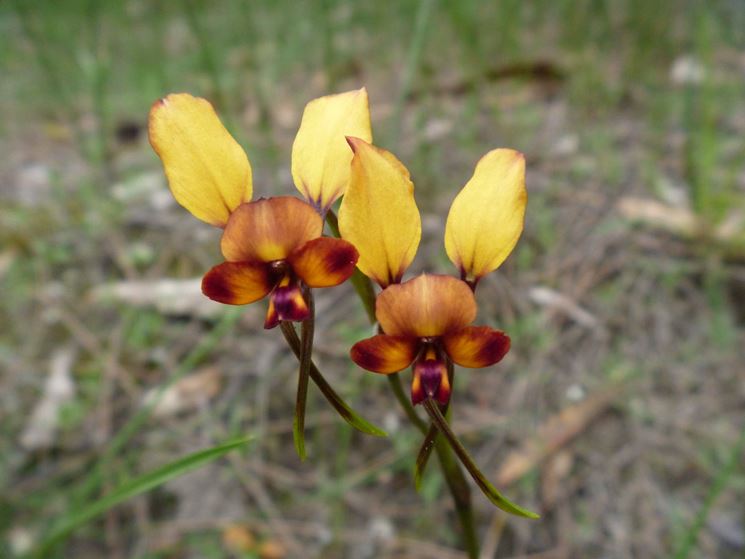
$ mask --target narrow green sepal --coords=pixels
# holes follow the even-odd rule
[[[502,495],[485,477],[466,450],[452,431],[437,405],[430,397],[422,403],[433,422],[448,442],[459,459],[483,493],[493,504],[502,510],[511,514],[532,519],[540,518],[540,516],[512,502]]]
[[[301,426],[298,416],[296,415],[293,421],[293,437],[295,449],[300,459],[303,461],[305,460],[307,456],[305,446],[304,430]]]
[[[415,487],[418,492],[421,488],[421,482],[427,465],[432,452],[435,446],[437,436],[439,431],[433,424],[429,429],[423,441],[417,456],[415,467],[414,476]]]
[[[317,386],[323,395],[336,411],[349,425],[362,432],[373,436],[386,437],[387,433],[373,424],[364,419],[347,404],[333,389],[328,383],[312,360],[310,362],[309,374],[310,378]],[[284,322],[280,322],[280,327],[285,338],[296,357],[300,358],[301,354],[301,344],[300,340],[291,324]]]
[[[305,439],[305,420],[308,384],[312,357],[314,335],[315,313],[314,298],[311,290],[307,289],[305,296],[310,316],[301,323],[301,331],[298,382],[295,413],[293,424],[293,438],[296,451],[301,460],[306,460]],[[295,332],[294,326],[289,324],[291,331]]]

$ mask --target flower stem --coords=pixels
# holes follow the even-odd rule
[[[296,450],[301,460],[305,460],[306,456],[304,430],[308,383],[309,379],[313,345],[315,314],[313,292],[308,288],[307,293],[307,303],[310,314],[308,318],[301,323],[301,350],[299,358],[299,369],[295,416],[293,423],[293,437]]]
[[[387,433],[366,420],[358,414],[338,395],[328,383],[312,360],[310,362],[309,374],[310,378],[317,386],[325,397],[341,417],[354,428],[364,433],[376,436],[387,436]],[[283,321],[280,324],[280,328],[289,346],[299,360],[302,353],[302,344],[292,323]]]
[[[446,439],[457,456],[484,494],[494,505],[508,513],[533,519],[539,518],[539,515],[529,511],[511,502],[498,491],[486,478],[453,432],[438,406],[431,398],[427,398],[423,403],[430,417],[441,433]]]

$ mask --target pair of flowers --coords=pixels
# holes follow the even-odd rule
[[[287,196],[252,201],[252,170],[246,154],[221,123],[208,101],[185,94],[173,94],[154,103],[150,116],[149,133],[152,146],[162,160],[171,190],[177,201],[199,219],[224,229],[220,247],[226,261],[212,268],[203,278],[203,292],[214,300],[229,304],[247,304],[270,296],[264,327],[272,328],[283,321],[304,321],[310,317],[308,305],[309,289],[336,286],[350,277],[356,266],[383,289],[376,301],[376,315],[381,333],[352,347],[351,358],[363,368],[386,375],[413,366],[412,401],[415,405],[430,397],[445,405],[450,397],[449,360],[465,367],[484,367],[498,362],[509,350],[509,338],[499,330],[470,326],[478,311],[473,293],[480,278],[497,268],[511,252],[522,230],[526,199],[523,155],[507,148],[490,151],[480,160],[471,179],[454,200],[446,224],[445,245],[448,256],[460,272],[461,278],[425,274],[401,284],[402,277],[415,256],[421,236],[421,222],[408,169],[391,153],[373,145],[367,95],[364,89],[315,99],[307,105],[292,150],[292,177],[304,200]],[[322,236],[324,219],[334,202],[343,195],[338,222],[341,239]]]
[[[312,361],[314,314],[312,289],[339,285],[359,270],[355,285],[370,313],[373,304],[379,333],[352,346],[350,356],[360,367],[398,379],[395,374],[412,365],[411,402],[423,404],[432,421],[418,458],[415,479],[419,479],[440,432],[492,504],[509,512],[535,518],[534,514],[508,501],[486,479],[450,429],[445,418],[453,384],[454,364],[474,368],[489,366],[501,360],[510,348],[509,336],[487,326],[471,326],[478,312],[474,293],[480,279],[498,267],[512,251],[522,231],[526,202],[524,157],[513,149],[494,149],[479,161],[472,177],[453,201],[445,227],[445,249],[461,277],[426,274],[401,282],[416,254],[421,236],[421,222],[408,169],[390,152],[373,145],[367,94],[363,89],[319,98],[307,104],[292,150],[292,178],[303,199],[286,196],[251,201],[253,192],[251,166],[245,153],[223,126],[209,102],[186,94],[173,94],[153,104],[149,125],[150,142],[163,163],[175,199],[200,220],[222,228],[221,249],[226,261],[214,267],[203,277],[202,288],[206,296],[222,303],[240,305],[270,298],[264,328],[279,326],[300,362],[293,434],[298,454],[304,459],[304,423],[308,378],[312,379],[341,416],[359,430],[376,435],[385,434],[358,416],[328,385]],[[337,238],[323,237],[324,218]],[[341,197],[338,220],[330,208]],[[371,279],[382,289],[375,301]],[[447,478],[463,474],[443,467]],[[300,339],[293,322],[301,322]]]

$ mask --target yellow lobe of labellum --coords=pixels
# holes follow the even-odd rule
[[[366,275],[383,287],[400,281],[405,271],[415,257],[421,236],[421,219],[414,197],[414,188],[407,169],[390,152],[372,145],[361,139],[349,137],[348,142],[354,152],[352,160],[350,181],[339,210],[339,227],[342,238],[354,244],[360,254],[357,266]]]
[[[477,280],[498,267],[512,251],[523,229],[527,193],[525,187],[525,161],[522,153],[509,149],[495,149],[484,156],[478,163],[472,177],[453,201],[447,220],[445,234],[445,246],[448,257],[461,271],[465,279]]]
[[[211,104],[204,99],[185,94],[172,94],[153,103],[149,117],[149,137],[151,145],[162,161],[171,191],[178,202],[199,219],[216,226],[224,226],[231,212],[242,203],[250,200],[252,195],[252,174],[250,164],[244,151],[221,123]]]
[[[304,111],[300,127],[292,147],[292,174],[295,185],[308,202],[314,205],[320,213],[325,213],[335,200],[343,194],[349,181],[349,167],[352,156],[344,136],[353,136],[361,138],[368,142],[372,141],[368,96],[365,87],[354,91],[321,97],[308,103]]]

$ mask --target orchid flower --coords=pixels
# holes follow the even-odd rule
[[[411,401],[413,405],[422,404],[433,422],[418,455],[415,479],[418,484],[439,431],[443,436],[486,496],[499,508],[521,516],[536,518],[535,514],[509,501],[486,479],[450,428],[445,417],[450,400],[454,374],[453,363],[472,368],[485,367],[499,362],[509,350],[511,340],[504,332],[485,326],[471,326],[478,312],[474,292],[480,279],[500,266],[513,249],[522,231],[527,197],[525,187],[525,162],[521,153],[508,149],[496,149],[486,154],[478,163],[472,177],[456,197],[449,212],[445,232],[445,251],[460,273],[460,277],[424,274],[402,283],[404,273],[415,257],[421,236],[421,219],[414,198],[414,189],[408,170],[393,154],[360,138],[347,137],[353,152],[350,181],[340,207],[338,221],[341,237],[353,243],[359,251],[358,269],[383,288],[375,301],[375,313],[380,334],[356,343],[350,350],[351,359],[362,368],[397,378],[397,373],[412,365]]]
[[[163,163],[170,188],[176,200],[197,218],[224,229],[221,246],[226,262],[215,267],[203,278],[202,289],[206,296],[223,303],[238,305],[251,303],[271,295],[264,328],[272,328],[282,321],[304,321],[309,315],[303,287],[330,287],[343,282],[353,273],[358,254],[353,245],[343,240],[322,237],[323,213],[344,191],[349,175],[350,154],[343,134],[357,132],[371,139],[367,93],[364,89],[315,99],[307,105],[293,148],[292,168],[295,184],[308,202],[290,197],[263,199],[251,202],[253,188],[251,167],[246,154],[222,124],[209,101],[186,94],[172,94],[154,104],[150,112],[149,133],[151,144]]]
[[[514,150],[494,149],[480,160],[472,177],[457,196],[450,209],[445,232],[446,252],[460,272],[462,280],[446,276],[421,276],[398,285],[415,256],[421,236],[421,220],[415,201],[409,172],[393,154],[357,138],[347,138],[354,152],[350,182],[338,213],[341,237],[352,242],[360,252],[358,268],[385,289],[376,299],[376,315],[382,334],[355,344],[350,355],[359,366],[371,371],[386,374],[398,372],[413,364],[412,401],[416,405],[429,396],[444,404],[449,401],[448,360],[466,367],[484,367],[499,362],[509,349],[510,339],[503,332],[486,327],[469,326],[476,316],[477,307],[473,292],[478,281],[501,264],[515,246],[523,227],[526,198],[524,178],[524,157]]]
[[[370,141],[371,133],[367,91],[363,89],[319,98],[307,104],[292,152],[292,174],[296,186],[305,199],[283,196],[251,201],[253,190],[251,165],[244,151],[222,124],[209,101],[186,94],[171,94],[153,104],[149,119],[149,138],[153,148],[162,161],[171,191],[178,202],[200,220],[223,229],[221,248],[225,261],[209,270],[202,280],[202,292],[210,298],[224,304],[243,305],[270,297],[264,327],[269,329],[279,325],[301,361],[295,434],[299,455],[304,456],[302,432],[308,374],[312,377],[340,414],[357,428],[378,435],[383,433],[355,415],[334,393],[311,362],[314,317],[311,289],[338,285],[352,276],[359,253],[349,241],[323,236],[323,216],[333,202],[344,193],[349,178],[351,155],[344,136],[352,133]],[[303,339],[299,340],[291,322],[301,322]]]

